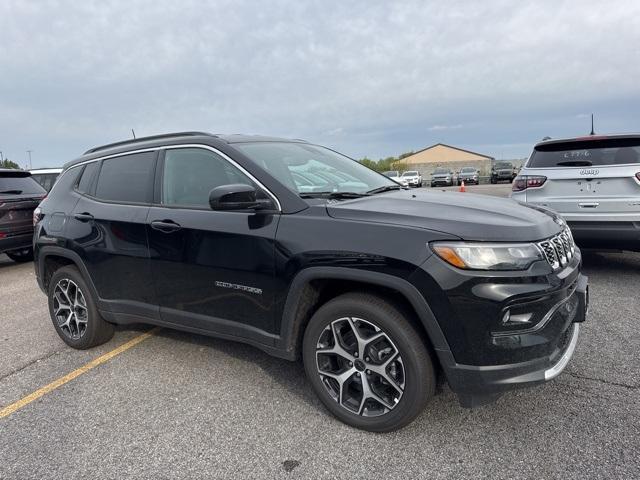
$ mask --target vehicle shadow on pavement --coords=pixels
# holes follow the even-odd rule
[[[602,271],[614,271],[618,274],[623,273],[636,273],[640,272],[640,253],[620,252],[604,252],[593,250],[582,250],[582,257],[583,265],[589,272]]]
[[[307,404],[319,408],[323,408],[321,403],[315,396],[306,380],[304,369],[302,361],[290,361],[271,356],[256,347],[239,342],[174,330],[163,328],[156,332],[154,336],[190,344],[194,346],[209,348],[240,361],[252,363],[274,380],[289,392],[293,393]],[[124,330],[145,329],[146,326],[128,325],[117,328]]]

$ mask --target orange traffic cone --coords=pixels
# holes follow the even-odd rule
[[[459,192],[466,192],[466,190],[465,186],[464,181],[462,181],[459,188]]]

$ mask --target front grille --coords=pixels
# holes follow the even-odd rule
[[[539,242],[538,245],[547,261],[554,271],[568,264],[575,254],[575,244],[571,232],[567,226],[562,232],[551,238],[542,242]]]

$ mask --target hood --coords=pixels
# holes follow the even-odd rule
[[[328,215],[340,219],[392,224],[432,230],[450,234],[465,240],[490,241],[535,241],[545,239],[561,231],[561,220],[551,211],[530,207],[509,199],[467,193],[418,191],[397,191],[346,201],[333,202],[327,205]]]

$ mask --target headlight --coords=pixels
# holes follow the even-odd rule
[[[437,242],[430,245],[434,252],[442,259],[451,265],[462,269],[475,270],[525,270],[534,262],[543,259],[542,253],[534,243],[515,243],[511,244],[501,243],[492,244],[479,242],[475,243],[469,242]]]

